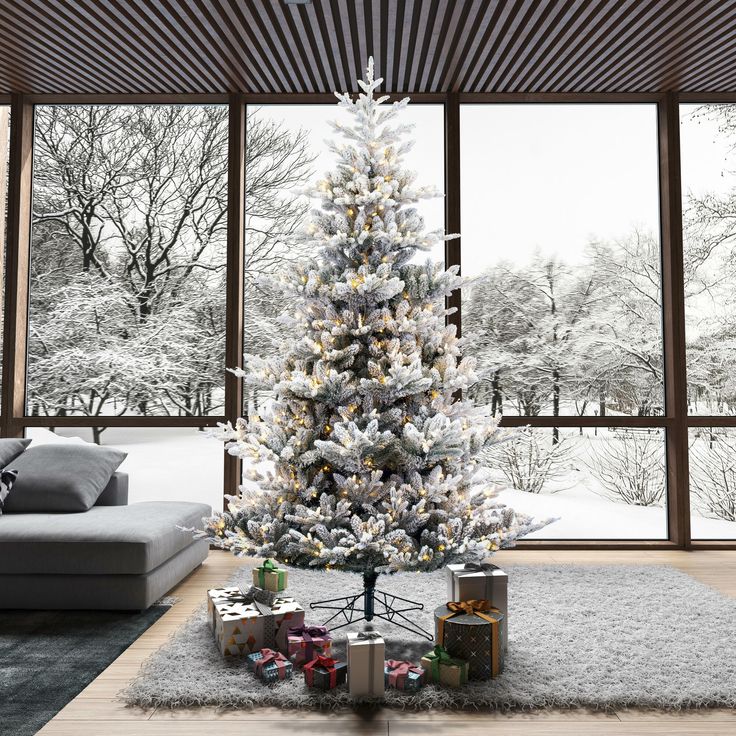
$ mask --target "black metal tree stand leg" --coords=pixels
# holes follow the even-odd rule
[[[374,618],[383,620],[432,641],[433,635],[421,628],[404,614],[411,611],[424,610],[423,604],[375,589],[378,574],[373,570],[368,570],[363,573],[363,591],[355,595],[319,601],[310,604],[311,609],[334,611],[334,614],[323,624],[333,630],[362,621],[371,622]]]

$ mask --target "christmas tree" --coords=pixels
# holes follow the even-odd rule
[[[281,319],[299,335],[277,360],[252,359],[241,374],[255,389],[271,391],[274,398],[266,415],[221,426],[218,432],[229,453],[243,459],[250,469],[238,496],[229,497],[229,510],[210,517],[202,534],[214,544],[237,553],[269,557],[298,566],[333,567],[352,570],[432,570],[453,561],[478,560],[542,526],[495,501],[497,490],[486,482],[479,458],[485,448],[504,439],[490,410],[459,397],[475,381],[472,358],[463,357],[454,326],[446,324],[445,298],[462,284],[457,267],[446,270],[439,264],[410,262],[417,251],[427,251],[447,238],[443,232],[423,232],[423,223],[414,206],[419,199],[437,196],[435,189],[415,186],[413,173],[402,168],[402,157],[412,144],[404,139],[412,126],[394,125],[409,99],[387,105],[387,97],[373,96],[382,79],[374,79],[372,59],[357,99],[338,93],[339,105],[351,115],[352,125],[332,124],[343,141],[330,144],[338,165],[308,194],[322,202],[298,237],[315,251],[315,261],[282,276],[283,302],[295,306]]]

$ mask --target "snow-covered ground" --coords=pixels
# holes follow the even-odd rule
[[[101,441],[103,445],[118,448],[129,454],[119,469],[129,474],[129,499],[131,503],[152,500],[175,500],[196,501],[208,504],[213,508],[221,509],[223,500],[223,444],[192,428],[112,428],[105,429]],[[75,428],[58,428],[55,433],[43,428],[28,428],[27,435],[36,444],[71,441],[91,441],[90,430]]]
[[[217,509],[222,508],[223,490],[223,452],[221,443],[194,429],[186,428],[108,428],[102,436],[102,444],[117,447],[129,454],[120,469],[130,474],[130,501],[161,500],[184,500],[204,502]],[[666,510],[662,507],[641,507],[613,501],[593,490],[595,483],[587,471],[577,469],[574,484],[554,493],[533,494],[509,489],[501,491],[499,499],[511,507],[539,518],[560,517],[557,521],[530,536],[537,539],[667,539]],[[705,519],[693,513],[691,520],[693,539],[736,539],[736,523],[714,519]],[[27,435],[36,444],[52,442],[91,441],[90,430],[65,428],[54,433],[42,428],[28,428]]]

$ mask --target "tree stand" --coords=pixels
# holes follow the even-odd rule
[[[336,611],[324,624],[334,630],[362,621],[370,622],[375,618],[383,620],[432,641],[434,637],[405,616],[404,612],[424,610],[423,604],[375,589],[378,573],[371,569],[363,573],[363,591],[355,595],[320,601],[311,604],[311,609]],[[337,625],[330,624],[337,619]]]

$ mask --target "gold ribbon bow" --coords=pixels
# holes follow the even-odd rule
[[[461,614],[478,616],[491,624],[491,645],[492,671],[497,673],[500,668],[500,648],[498,619],[487,614],[491,613],[500,614],[500,610],[492,606],[491,602],[487,600],[473,600],[447,602],[446,606],[451,612],[438,618],[438,643],[444,645],[444,622]]]

